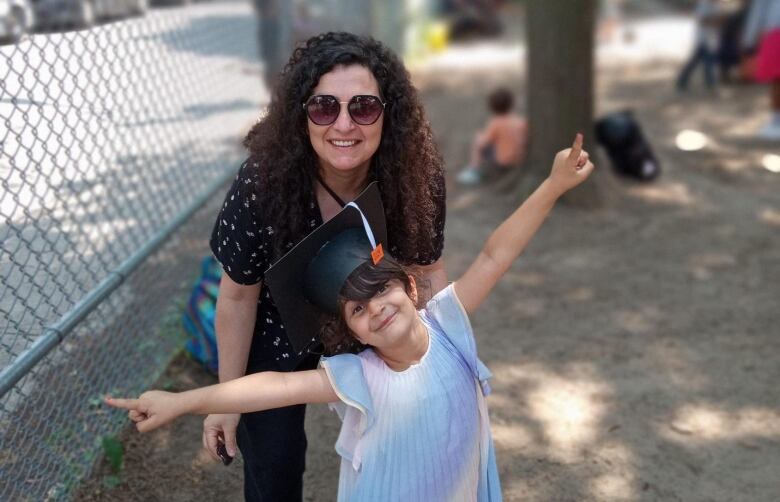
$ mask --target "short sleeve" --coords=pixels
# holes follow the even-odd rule
[[[216,258],[221,264],[226,274],[237,283],[245,285],[256,284],[261,281],[268,266],[269,252],[265,245],[262,231],[264,227],[256,212],[256,175],[253,174],[248,160],[243,163],[226,196],[213,228],[210,243],[211,250]]]
[[[339,398],[339,402],[331,403],[330,407],[336,411],[342,421],[342,427],[335,447],[338,454],[351,463],[355,470],[359,470],[362,461],[361,438],[373,424],[375,418],[372,398],[365,377],[362,361],[358,355],[352,354],[340,354],[332,357],[323,357],[320,362],[320,366],[324,368],[331,384]]]
[[[488,382],[492,375],[485,365],[478,359],[476,343],[468,315],[455,292],[453,284],[449,284],[446,288],[439,292],[427,303],[425,308],[421,313],[422,318],[445,335],[459,352],[471,369],[475,377],[479,380],[485,395],[490,393]]]

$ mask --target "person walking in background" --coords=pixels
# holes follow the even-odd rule
[[[715,70],[717,59],[717,52],[720,35],[718,31],[718,12],[715,0],[699,0],[695,12],[696,25],[693,51],[690,57],[681,70],[676,82],[676,86],[679,91],[687,90],[691,76],[697,66],[702,65],[706,87],[712,89],[716,83]]]
[[[746,52],[756,51],[753,73],[753,78],[760,82],[769,84],[770,92],[770,114],[769,121],[757,132],[760,138],[771,140],[780,140],[780,0],[753,0],[749,9],[743,33],[742,45]]]
[[[736,8],[724,17],[720,31],[719,44],[717,55],[718,62],[720,70],[720,81],[724,83],[729,83],[733,82],[732,70],[736,67],[739,67],[742,61],[743,54],[741,41],[749,4],[749,0],[740,0]]]
[[[457,181],[464,185],[471,185],[479,183],[493,172],[504,173],[522,163],[526,153],[526,146],[528,135],[528,123],[525,119],[513,111],[514,101],[512,93],[507,88],[498,88],[488,96],[488,106],[491,112],[492,116],[484,128],[476,134],[472,143],[469,163],[457,177]]]
[[[346,33],[327,33],[313,37],[295,50],[276,81],[268,111],[243,140],[250,153],[230,188],[215,223],[209,246],[223,268],[216,310],[216,332],[221,383],[262,371],[289,371],[308,370],[317,367],[319,350],[293,351],[272,296],[263,284],[267,267],[313,230],[334,216],[372,181],[378,181],[387,218],[389,253],[421,274],[420,293],[426,299],[447,285],[446,273],[441,259],[445,218],[445,186],[443,164],[417,93],[401,60],[377,40]],[[218,448],[223,444],[230,458],[236,454],[236,436],[244,461],[244,485],[246,501],[301,501],[306,445],[304,429],[305,405],[252,413],[210,415],[204,420],[203,443],[213,458],[219,459]]]

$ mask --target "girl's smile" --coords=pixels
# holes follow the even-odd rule
[[[397,312],[394,312],[386,317],[374,331],[380,331],[391,324],[395,319]]]

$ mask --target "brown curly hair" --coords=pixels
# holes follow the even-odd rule
[[[246,163],[257,183],[255,192],[264,196],[256,198],[255,203],[266,221],[277,230],[274,249],[277,256],[286,250],[280,248],[287,242],[297,242],[310,231],[305,212],[314,192],[314,176],[318,167],[318,159],[307,134],[307,117],[302,105],[308,98],[321,77],[337,66],[357,64],[368,68],[377,80],[382,98],[387,102],[380,144],[371,161],[370,176],[378,181],[387,219],[388,234],[397,258],[405,263],[413,261],[416,256],[435,255],[433,232],[443,228],[443,221],[436,221],[435,198],[444,197],[443,162],[416,90],[412,85],[410,75],[400,60],[391,50],[372,38],[341,32],[329,32],[311,38],[296,49],[277,80],[267,113],[250,131],[243,142],[250,152],[251,162]]]
[[[344,317],[344,305],[349,301],[365,301],[376,295],[380,288],[392,279],[397,279],[404,285],[407,295],[411,295],[413,273],[406,269],[391,257],[385,256],[378,264],[374,264],[370,261],[361,265],[352,272],[343,285],[339,295],[339,313],[331,316],[324,320],[323,327],[320,333],[320,340],[324,347],[324,354],[330,356],[342,353],[358,353],[367,348],[352,333],[348,326]]]

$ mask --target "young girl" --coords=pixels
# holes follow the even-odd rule
[[[535,234],[559,197],[587,178],[594,168],[582,146],[582,135],[578,134],[572,148],[557,153],[549,177],[490,237],[480,254],[462,277],[434,297],[421,312],[415,309],[417,294],[414,279],[389,257],[377,260],[370,233],[352,229],[338,232],[310,261],[301,286],[310,302],[337,315],[322,335],[327,347],[338,347],[344,352],[323,359],[319,369],[291,373],[263,372],[216,385],[179,393],[148,391],[136,399],[105,398],[109,405],[129,410],[128,415],[142,433],[167,424],[182,414],[241,413],[306,403],[333,403],[343,423],[335,449],[342,457],[339,485],[339,500],[501,501],[501,495],[485,400],[490,374],[478,358],[469,318]]]

